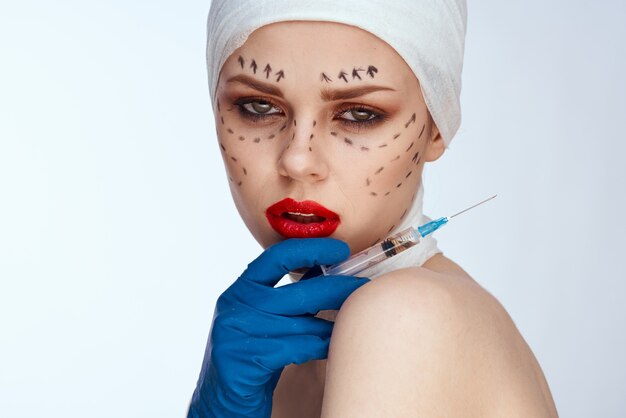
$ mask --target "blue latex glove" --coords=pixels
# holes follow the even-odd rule
[[[200,375],[188,414],[189,418],[217,417],[222,418],[271,417],[273,391],[285,366],[291,363],[299,364],[315,359],[325,359],[327,355],[333,323],[313,316],[320,310],[337,310],[351,293],[370,279],[350,276],[318,276],[276,288],[272,287],[289,271],[321,264],[332,264],[345,260],[349,255],[349,248],[345,242],[328,238],[288,239],[269,248],[250,264],[245,271],[217,300],[212,327]]]

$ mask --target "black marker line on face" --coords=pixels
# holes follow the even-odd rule
[[[405,152],[407,152],[413,147],[414,143],[415,142],[411,142],[411,143],[408,148],[407,148]]]
[[[418,164],[418,161],[419,151],[417,151],[412,158],[412,162],[413,162],[417,164]]]
[[[377,193],[373,192],[370,192],[370,195],[374,196],[378,196]]]
[[[361,146],[361,151],[369,151],[369,148],[364,146]]]
[[[285,124],[280,128],[280,132],[282,132],[287,126],[287,124]]]
[[[387,192],[386,192],[384,196],[388,196],[391,192],[389,191]]]
[[[344,138],[344,142],[348,144],[349,145],[353,145],[353,141],[348,138]]]
[[[231,159],[235,162],[237,162],[237,158],[236,158],[232,156],[231,155]]]
[[[369,245],[372,246],[376,244],[380,241],[381,241],[381,238],[376,239],[372,244]]]
[[[347,84],[348,82],[348,80],[346,76],[347,76],[347,73],[342,70],[341,70],[340,74],[339,72],[338,78],[343,79]]]
[[[232,134],[235,132],[230,128],[227,129],[228,133]]]
[[[410,172],[404,177],[407,178],[412,174],[412,171],[408,171]]]
[[[257,143],[259,143],[261,139],[260,137],[256,137],[255,139],[254,137],[254,142]]]
[[[258,66],[255,60],[253,59],[251,64],[250,67],[251,68],[253,69],[253,73],[256,74],[257,68]]]
[[[362,80],[361,76],[357,73],[360,71],[366,71],[361,68],[354,68],[352,72],[352,79],[357,78],[360,80]]]
[[[274,138],[275,136],[275,134],[270,134],[267,139],[270,140]]]
[[[400,184],[397,184],[396,188],[397,186],[397,188],[401,187],[402,183],[398,183]]]
[[[295,138],[295,132],[293,132],[292,135],[291,141],[293,141]]]
[[[330,131],[332,132],[329,133],[333,136],[337,136],[337,132]]]
[[[244,175],[248,176],[247,175],[247,171],[245,167],[244,166],[243,171]]]
[[[416,114],[414,113],[413,112],[411,119],[406,123],[405,124],[405,128],[409,128],[408,127],[410,124],[415,122],[416,118]]]
[[[393,140],[397,139],[397,138],[402,134],[398,133],[393,136]]]
[[[312,152],[312,148],[310,147],[309,146],[309,151]]]
[[[221,112],[221,108],[219,99],[217,99],[217,106],[218,112]]]
[[[313,123],[313,127],[317,126],[316,125],[316,121],[314,119]]]
[[[408,210],[408,208],[406,208],[402,214],[400,218],[401,219],[403,219],[406,214]]]
[[[400,155],[398,155],[393,159],[390,161],[393,162],[399,159],[400,157]]]
[[[224,125],[224,119],[222,115],[221,118],[221,124]]]
[[[239,181],[238,184],[238,186],[241,186],[242,185],[242,181]]]
[[[297,126],[297,122],[294,118],[294,126]]]
[[[324,72],[322,72],[320,77],[320,81],[324,81],[328,83],[333,81],[331,80]]]
[[[226,149],[222,143],[219,144],[221,149],[222,149],[222,151],[226,152]]]
[[[424,124],[418,137],[418,139],[420,139],[423,133],[425,128],[425,124]]]
[[[370,177],[366,178],[366,186],[370,186],[371,182],[369,178]]]
[[[369,67],[368,65],[367,74],[372,78],[374,78],[374,74],[378,72],[378,69],[375,67],[370,65]]]
[[[266,72],[266,79],[270,78],[269,77],[269,75],[272,70],[270,64],[268,63],[263,71]]]
[[[240,63],[242,70],[244,67],[244,61],[243,57],[239,56],[238,58],[238,62]]]
[[[312,140],[314,138],[314,134],[311,134],[309,140]]]
[[[245,139],[245,137],[241,136],[238,137],[238,138],[240,141],[244,141]]]
[[[383,171],[384,167],[380,167],[375,173],[375,175],[376,175]]]
[[[382,148],[387,147],[387,144],[381,144],[383,145],[379,145],[378,148]]]
[[[229,176],[228,178],[230,182],[233,182],[233,178]]]
[[[395,226],[396,225],[392,225],[389,229],[387,233],[390,233],[393,229]]]

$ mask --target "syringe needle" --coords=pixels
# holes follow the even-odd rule
[[[496,194],[478,203],[459,212],[446,218],[450,219],[465,212],[482,204],[496,197],[498,195]]]

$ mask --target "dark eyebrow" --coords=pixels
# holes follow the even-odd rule
[[[282,91],[277,87],[270,84],[259,81],[252,77],[243,74],[239,74],[228,79],[227,82],[239,82],[259,91],[265,93],[273,95],[282,98],[284,98]]]
[[[377,91],[397,91],[394,89],[389,87],[372,85],[363,86],[347,89],[333,90],[327,89],[323,89],[320,94],[322,100],[326,101],[330,101],[345,100],[354,98],[358,97]]]
[[[352,99],[358,97],[377,91],[397,91],[390,87],[371,85],[352,88],[335,90],[327,89],[322,89],[319,96],[325,101],[334,101]],[[283,92],[276,86],[262,82],[252,77],[243,74],[239,74],[228,79],[227,82],[238,82],[264,93],[273,95],[282,98],[284,98]]]

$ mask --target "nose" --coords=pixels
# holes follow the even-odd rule
[[[329,170],[327,162],[324,157],[321,138],[315,138],[319,134],[313,129],[307,129],[306,126],[312,126],[312,123],[307,125],[298,120],[298,124],[294,127],[292,131],[285,139],[286,143],[278,162],[278,170],[280,175],[298,181],[310,183],[314,183],[325,179],[328,175]]]

